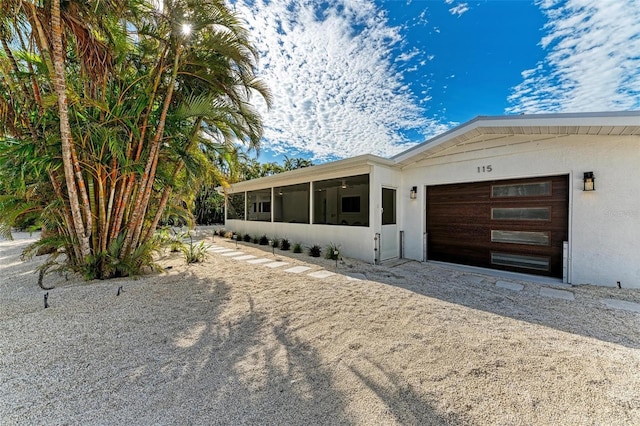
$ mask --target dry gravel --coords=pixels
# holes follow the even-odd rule
[[[186,266],[180,256],[167,254],[160,263],[172,267],[168,273],[139,278],[91,282],[51,275],[46,281],[57,285],[49,294],[50,309],[43,309],[43,295],[33,271],[44,259],[22,263],[19,253],[32,238],[20,233],[15,241],[0,241],[0,424],[91,424],[352,425],[437,425],[442,424],[495,425],[640,425],[640,314],[609,308],[600,301],[605,297],[640,302],[640,291],[586,286],[567,288],[576,295],[573,301],[539,296],[543,285],[525,281],[521,292],[495,287],[496,277],[462,272],[438,265],[409,262],[377,267],[349,259],[338,264],[338,275],[320,279],[253,264],[212,253],[204,264]],[[275,256],[291,265],[312,267],[308,272],[334,269],[334,262],[277,252]],[[240,244],[242,252],[273,259],[272,252],[256,246]],[[350,280],[346,274],[366,275],[366,280]],[[232,242],[216,238],[215,244],[235,247]],[[125,292],[116,297],[117,287],[122,286]]]

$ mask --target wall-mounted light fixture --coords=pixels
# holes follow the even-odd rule
[[[347,184],[345,179],[343,179],[342,182],[341,187],[342,189],[346,189],[347,188]]]
[[[584,176],[583,181],[584,185],[583,187],[583,191],[595,191],[595,180],[594,173],[592,172],[584,172]]]
[[[417,186],[413,186],[410,191],[410,198],[412,199],[416,199],[417,197]]]

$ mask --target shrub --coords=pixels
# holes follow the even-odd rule
[[[260,237],[259,241],[259,245],[267,245],[269,244],[269,240],[267,236],[265,235],[264,235]]]
[[[326,249],[325,256],[326,259],[334,260],[338,260],[340,256],[340,246],[332,243],[330,243],[327,247]]]
[[[302,247],[300,243],[295,243],[293,248],[293,252],[296,253],[302,253]]]
[[[221,228],[220,230],[219,228],[217,232],[220,237],[224,237],[225,236],[225,232],[227,232],[223,229],[225,228]]]
[[[246,242],[251,242],[251,240],[252,240],[250,235],[249,234],[245,234],[243,237],[243,241]]]
[[[314,246],[309,247],[308,252],[310,256],[315,257],[320,257],[321,255],[321,250],[320,246],[316,245],[312,245]]]
[[[279,248],[280,246],[280,241],[278,239],[274,238],[272,241],[272,247],[275,248]]]
[[[258,244],[259,242],[259,238],[257,236],[253,236],[251,242],[254,244]]]
[[[230,239],[233,237],[234,233],[235,232],[230,231],[228,233],[227,231],[224,235],[225,238]]]
[[[280,245],[280,249],[284,251],[285,251],[289,250],[291,246],[289,240],[285,238],[281,240]]]
[[[240,233],[236,233],[235,235],[235,239],[238,241],[243,241],[243,235]]]
[[[194,244],[192,239],[190,236],[190,241],[188,244],[184,244],[182,250],[186,260],[187,264],[203,262],[206,258],[207,254],[207,250],[210,246],[209,244],[205,244],[203,240],[200,243]]]

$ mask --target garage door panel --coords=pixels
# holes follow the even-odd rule
[[[562,277],[562,246],[568,235],[568,176],[554,176],[550,177],[434,186],[427,188],[427,205],[428,259]]]

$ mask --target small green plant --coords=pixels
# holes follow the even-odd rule
[[[243,237],[243,241],[246,242],[251,242],[251,240],[252,240],[250,235],[249,234],[245,234]]]
[[[291,246],[291,245],[288,239],[284,238],[283,238],[280,243],[280,249],[284,251],[286,251],[290,250]]]
[[[187,235],[187,233],[182,232],[178,233],[174,232],[170,237],[169,241],[170,251],[173,252],[178,252],[182,251],[185,245],[183,241],[184,237],[185,239]]]
[[[240,233],[236,233],[236,235],[235,233],[233,237],[232,235],[232,239],[234,239],[238,241],[243,241],[243,235]]]
[[[182,250],[186,260],[187,264],[199,263],[203,262],[206,258],[207,254],[207,249],[210,248],[210,244],[205,244],[204,240],[199,243],[194,244],[193,240],[191,236],[189,236],[190,240],[189,244],[184,244]]]
[[[267,236],[266,235],[262,235],[259,240],[259,245],[267,245],[269,244],[269,240]]]
[[[320,246],[316,245],[312,245],[314,246],[309,247],[308,252],[311,257],[320,257],[321,255],[322,250],[321,250]]]
[[[169,247],[171,252],[180,252],[184,245],[183,241],[186,237],[188,233],[182,232],[177,232],[171,228],[167,227],[161,229],[155,236],[157,242],[160,247]]]
[[[259,242],[259,238],[257,236],[253,236],[251,242],[254,244],[258,244]]]
[[[220,237],[224,237],[226,232],[223,227],[217,231],[217,232]]]
[[[276,238],[275,237],[272,241],[272,244],[271,244],[273,248],[279,248],[280,246],[280,240],[279,240]]]
[[[302,253],[302,247],[300,243],[295,243],[293,248],[293,252],[296,253]]]
[[[329,244],[326,249],[325,256],[326,259],[334,260],[338,260],[340,257],[340,246],[332,243],[329,243]]]

